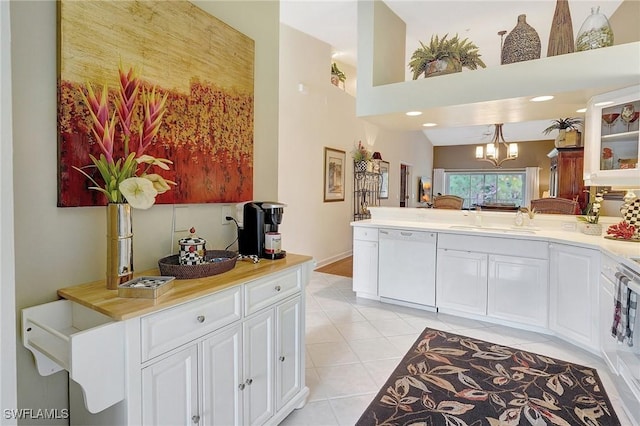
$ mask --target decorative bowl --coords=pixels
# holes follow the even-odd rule
[[[216,275],[230,270],[234,268],[239,254],[235,252],[223,250],[207,250],[205,256],[205,262],[200,264],[192,265],[181,265],[179,261],[179,255],[173,255],[162,258],[157,262],[162,275],[174,276],[177,279],[193,279]]]

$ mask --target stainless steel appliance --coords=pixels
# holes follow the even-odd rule
[[[265,201],[253,201],[245,204],[243,208],[243,218],[242,227],[238,228],[239,253],[242,255],[255,255],[263,258],[272,259],[280,259],[286,257],[286,251],[281,249],[282,238],[278,228],[282,221],[283,209],[286,205],[281,203]]]

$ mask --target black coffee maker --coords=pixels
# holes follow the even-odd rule
[[[238,229],[238,235],[239,253],[242,255],[256,255],[263,258],[272,259],[280,259],[286,257],[286,252],[281,249],[281,235],[278,231],[278,226],[282,221],[283,209],[287,205],[276,202],[261,202],[253,201],[245,204],[243,208],[243,226]]]

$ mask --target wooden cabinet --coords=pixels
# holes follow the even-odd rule
[[[584,173],[585,185],[636,187],[640,181],[640,134],[638,117],[640,113],[640,85],[630,87],[599,95],[592,98],[588,103],[585,124],[585,168]]]
[[[600,251],[574,246],[561,244],[550,244],[550,304],[549,327],[563,338],[595,353],[600,353],[599,340],[598,315],[594,314],[598,311],[598,287],[600,272]]]
[[[550,196],[559,198],[570,199],[577,199],[580,205],[581,210],[586,209],[588,202],[588,194],[584,192],[583,168],[584,162],[584,150],[581,146],[574,148],[556,148],[548,154],[551,163],[550,184]]]
[[[374,299],[378,299],[378,229],[371,227],[354,227],[353,254],[353,281],[352,279],[353,290],[358,297]]]

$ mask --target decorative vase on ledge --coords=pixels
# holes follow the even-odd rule
[[[367,170],[367,161],[363,160],[364,161],[359,161],[355,163],[355,171],[358,172],[366,172]]]
[[[107,256],[106,287],[110,290],[117,290],[119,284],[126,282],[133,278],[133,252],[132,239],[133,241],[131,206],[127,203],[109,203],[107,206]]]
[[[602,224],[598,223],[597,224],[589,223],[582,223],[581,226],[581,232],[588,235],[594,235],[598,236],[602,235],[602,233],[603,229]]]

